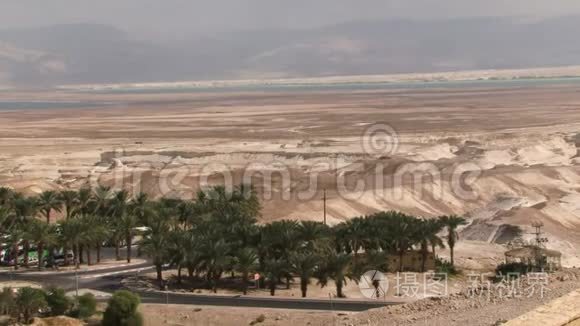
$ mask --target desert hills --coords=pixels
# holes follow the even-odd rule
[[[327,197],[327,217],[330,223],[381,210],[396,210],[427,217],[453,213],[465,215],[472,222],[460,232],[465,241],[460,249],[462,263],[478,268],[484,259],[501,260],[502,246],[518,238],[530,239],[531,221],[542,220],[550,247],[562,251],[564,266],[580,266],[580,256],[576,249],[580,244],[580,159],[577,154],[580,143],[580,92],[573,86],[519,87],[503,89],[424,89],[375,91],[280,93],[150,93],[143,94],[83,93],[63,91],[5,92],[2,99],[16,101],[32,97],[47,102],[69,101],[106,103],[85,108],[56,108],[0,111],[0,183],[28,193],[37,193],[46,189],[78,188],[87,184],[102,184],[135,192],[144,191],[154,196],[169,195],[191,198],[203,183],[216,184],[231,180],[231,185],[250,179],[262,197],[264,209],[261,219],[265,221],[285,218],[322,220],[324,189]],[[368,150],[368,130],[374,126],[388,126],[395,131],[396,146]]]

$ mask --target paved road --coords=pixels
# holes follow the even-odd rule
[[[355,312],[397,304],[396,302],[380,301],[361,301],[338,299],[304,299],[273,297],[222,296],[153,292],[138,292],[144,303],[166,304],[164,303],[178,304],[220,306],[241,307],[255,307],[281,309],[292,309],[336,311],[350,311]],[[0,281],[16,280],[37,282],[49,286],[57,286],[69,291],[74,290],[78,278],[78,287],[97,290],[111,293],[121,288],[120,280],[124,276],[153,269],[149,262],[128,266],[123,266],[91,271],[86,270],[42,274],[34,272],[30,273],[25,272],[5,273],[0,274]]]
[[[398,304],[394,302],[378,301],[359,301],[339,299],[300,299],[276,297],[269,298],[265,297],[231,296],[223,296],[201,295],[181,294],[157,292],[149,292],[145,293],[139,293],[144,303],[168,304],[180,304],[237,307],[257,307],[262,308],[285,309],[317,310],[334,311],[345,311],[358,312],[381,307]]]
[[[106,289],[108,284],[113,289],[120,287],[118,280],[123,276],[149,271],[154,269],[151,263],[145,262],[144,263],[93,270],[80,269],[76,271],[46,272],[26,271],[4,272],[0,274],[0,281],[8,281],[15,280],[36,282],[49,286],[57,286],[67,290],[71,290],[76,288],[76,283],[78,278],[79,288],[102,289]]]

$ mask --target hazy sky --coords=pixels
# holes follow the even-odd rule
[[[576,0],[0,0],[0,28],[25,27],[62,23],[100,23],[113,25],[123,29],[136,36],[148,38],[157,37],[178,37],[185,34],[204,34],[210,29],[214,31],[222,31],[270,27],[293,28],[316,26],[356,20],[400,18],[427,19],[437,19],[451,17],[494,16],[525,16],[542,17],[580,14],[580,1]]]

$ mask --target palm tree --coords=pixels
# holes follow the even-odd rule
[[[13,198],[14,192],[11,188],[7,187],[0,187],[0,206],[6,207],[9,206],[9,205]]]
[[[275,296],[275,293],[277,285],[280,281],[280,279],[288,274],[289,267],[286,261],[279,259],[270,259],[265,262],[265,269],[266,277],[268,280],[270,292],[270,296]]]
[[[45,294],[42,290],[29,287],[24,287],[19,290],[16,299],[16,305],[19,311],[19,316],[22,315],[24,324],[28,324],[31,317],[36,314],[43,309],[47,307],[47,303],[45,298]],[[20,317],[18,321],[21,321]]]
[[[430,244],[433,246],[437,244],[438,242],[442,244],[441,239],[437,235],[441,228],[439,223],[435,220],[420,220],[416,227],[416,231],[415,235],[416,239],[420,246],[421,258],[421,272],[425,272],[426,263],[428,255],[428,249]],[[433,254],[435,254],[434,247],[433,250]]]
[[[351,278],[351,274],[350,271],[352,259],[351,255],[343,253],[337,253],[333,251],[328,253],[324,260],[323,265],[320,269],[318,276],[319,282],[323,288],[328,284],[328,280],[331,279],[335,282],[337,293],[337,297],[341,298],[345,297],[342,290],[347,281],[347,278]]]
[[[37,202],[34,198],[26,197],[19,193],[15,193],[12,201],[15,218],[14,224],[15,222],[22,231],[25,231],[27,226],[31,220],[35,218],[38,209]],[[30,244],[28,240],[24,239],[23,243],[24,251],[24,259],[23,263],[25,267],[28,267],[29,261],[29,254]]]
[[[120,246],[122,241],[125,240],[127,245],[127,261],[130,262],[131,254],[131,249],[129,245],[131,245],[133,233],[133,229],[136,225],[136,221],[135,216],[128,214],[130,206],[130,197],[128,191],[122,190],[114,194],[112,198],[109,202],[109,217],[111,218],[110,222],[113,227],[112,238],[114,242],[115,246],[116,259],[120,261]],[[105,194],[106,192],[106,188],[104,188]]]
[[[301,241],[303,249],[310,251],[312,251],[324,249],[325,245],[329,245],[326,242],[328,242],[331,230],[328,226],[321,222],[309,221],[302,221],[298,226],[296,232],[297,239]]]
[[[97,187],[92,195],[92,197],[94,212],[95,213],[101,216],[108,216],[110,208],[110,202],[113,195],[109,187],[100,186]]]
[[[15,216],[18,223],[25,224],[29,221],[33,219],[36,215],[38,211],[38,204],[35,198],[25,196],[19,193],[15,193],[12,202],[12,208]]]
[[[155,266],[157,275],[157,280],[161,289],[163,289],[164,285],[162,271],[163,266],[169,259],[169,253],[170,243],[168,237],[170,233],[169,227],[164,219],[158,217],[150,224],[150,228],[146,233],[142,242],[142,250],[148,257],[152,259],[153,265]]]
[[[3,206],[0,206],[0,234],[4,234],[7,230],[9,230],[11,223],[13,220],[13,216],[11,210]]]
[[[356,217],[344,223],[344,233],[343,238],[349,250],[354,253],[354,262],[356,263],[358,256],[358,252],[364,245],[368,238],[368,224],[366,219],[360,217]]]
[[[111,229],[106,220],[100,216],[92,215],[92,226],[91,237],[94,242],[96,251],[96,263],[101,263],[101,251],[103,243],[110,238],[110,233]]]
[[[84,187],[78,190],[78,199],[77,212],[74,214],[79,214],[84,215],[91,214],[95,213],[97,203],[93,193],[92,189],[88,187]]]
[[[182,283],[182,269],[185,265],[188,253],[192,249],[193,239],[189,236],[191,236],[191,232],[180,230],[173,230],[168,237],[170,242],[169,249],[169,253],[170,263],[176,266],[177,270],[177,283],[180,284]]]
[[[53,191],[43,191],[37,199],[38,208],[46,218],[47,223],[50,223],[50,217],[52,211],[60,212],[63,204],[57,192]]]
[[[417,219],[400,213],[396,213],[393,217],[390,224],[391,228],[390,233],[393,240],[394,246],[398,253],[399,257],[399,272],[403,272],[403,263],[405,254],[408,250],[412,248],[416,241]]]
[[[63,245],[65,257],[67,257],[66,253],[69,248],[73,250],[75,267],[78,269],[80,265],[79,249],[81,245],[87,238],[87,232],[90,232],[89,227],[82,218],[74,218],[72,219],[63,221],[59,224],[60,234],[60,240]]]
[[[17,309],[14,297],[13,289],[9,287],[4,287],[0,293],[0,315],[9,316],[13,315]]]
[[[319,256],[307,253],[293,253],[290,258],[290,268],[292,272],[300,277],[300,286],[303,298],[307,297],[307,288],[310,283],[310,279],[314,276],[317,270],[320,260]]]
[[[207,278],[214,293],[217,293],[217,285],[222,275],[232,264],[233,258],[228,254],[232,251],[230,245],[223,239],[215,240],[218,238],[212,237],[208,237],[200,241],[203,243],[201,247],[204,253],[204,266],[207,272]]]
[[[442,249],[446,247],[445,246],[442,239],[440,238],[438,234],[442,231],[443,227],[443,226],[440,221],[435,219],[432,219],[427,222],[428,223],[427,227],[430,231],[428,235],[428,242],[431,247],[432,252],[435,258],[436,256],[436,248],[438,247]]]
[[[181,223],[186,227],[194,222],[194,219],[196,216],[195,212],[196,208],[195,204],[193,202],[182,200],[177,206],[177,218],[180,223]]]
[[[96,260],[98,264],[101,259],[101,243],[108,238],[108,230],[106,224],[102,223],[102,219],[95,215],[85,215],[80,218],[80,222],[83,226],[83,229],[87,231],[84,233],[80,244],[86,249],[87,265],[93,265],[92,256],[92,250],[90,249],[96,248],[96,252],[97,256]]]
[[[256,252],[253,248],[243,248],[236,252],[234,259],[234,270],[240,273],[242,277],[242,284],[243,294],[246,295],[247,293],[249,278],[250,273],[257,270],[258,266],[257,264],[258,256]]]
[[[275,259],[273,260],[283,259],[287,264],[289,261],[290,253],[298,249],[300,242],[298,238],[298,233],[299,225],[297,221],[283,220],[281,221],[276,221],[266,225],[262,229],[262,241],[261,245],[267,247],[266,254],[269,259]],[[286,289],[290,288],[291,277],[288,275],[286,278]]]
[[[118,225],[122,231],[124,235],[127,248],[126,253],[126,257],[127,263],[131,263],[132,253],[132,242],[135,231],[135,229],[138,225],[138,221],[136,216],[131,213],[124,213],[118,221]]]
[[[353,274],[356,276],[360,276],[367,271],[372,270],[384,271],[388,270],[388,258],[389,254],[385,251],[374,250],[370,250],[365,253],[365,259],[364,264],[355,265],[354,267],[359,269]],[[362,265],[362,269],[360,270],[361,266]]]
[[[452,266],[454,266],[454,249],[455,245],[459,239],[459,235],[457,229],[459,226],[467,224],[467,221],[462,217],[454,215],[448,216],[441,216],[439,219],[444,227],[446,228],[448,233],[447,238],[447,243],[449,247],[450,251],[450,261]]]
[[[60,191],[59,197],[61,202],[64,207],[66,214],[66,219],[70,219],[73,215],[74,211],[78,209],[79,201],[79,196],[78,192],[71,190]]]
[[[136,197],[131,200],[130,205],[130,209],[131,213],[137,217],[139,223],[143,225],[147,225],[149,217],[151,217],[153,213],[153,208],[147,194],[143,193],[139,193]]]
[[[116,220],[110,221],[110,219],[106,221],[108,222],[110,226],[109,233],[109,240],[113,243],[115,252],[115,259],[118,261],[122,260],[120,252],[120,249],[121,243],[125,236],[125,234],[124,230],[118,220]]]
[[[44,249],[52,244],[56,243],[57,239],[56,230],[54,226],[39,220],[33,220],[29,225],[26,230],[24,234],[24,238],[36,244],[37,249],[38,261],[38,270],[42,270],[44,267]]]
[[[11,248],[10,252],[11,256],[10,259],[13,260],[14,268],[17,271],[19,267],[19,249],[21,244],[24,237],[24,231],[21,225],[15,224],[9,230],[7,242]]]

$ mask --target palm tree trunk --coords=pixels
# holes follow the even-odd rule
[[[91,248],[89,245],[86,245],[86,251],[87,263],[90,267],[92,265]]]
[[[30,314],[30,309],[26,308],[24,310],[23,308],[23,313],[24,323],[27,324],[30,322],[30,318],[31,312]]]
[[[450,261],[452,266],[454,266],[454,245],[450,245]]]
[[[80,268],[79,250],[79,248],[78,244],[74,244],[76,245],[73,245],[73,250],[74,260],[75,268],[78,269]]]
[[[246,295],[247,295],[248,285],[248,274],[249,274],[246,270],[242,275],[242,286],[243,294]]]
[[[97,241],[96,248],[96,262],[99,263],[101,262],[101,245],[100,241]]]
[[[68,248],[66,247],[63,248],[64,256],[64,265],[67,266],[71,263],[70,262],[68,256]]]
[[[27,269],[29,266],[29,255],[30,245],[28,240],[25,240],[24,245],[24,265]]]
[[[438,257],[436,256],[436,252],[435,249],[436,251],[436,246],[435,244],[431,244],[431,247],[434,258]]]
[[[178,264],[177,269],[177,284],[181,285],[182,283],[182,268],[181,264]]]
[[[215,273],[214,278],[212,283],[213,285],[213,293],[216,294],[217,294],[217,290],[218,284],[221,274],[222,273]]]
[[[118,240],[116,240],[115,243],[115,249],[116,261],[121,260],[120,253],[120,244]]]
[[[12,250],[12,254],[14,261],[14,269],[17,270],[19,269],[19,265],[18,258],[19,260],[18,249],[18,243],[15,243],[13,246]]]
[[[307,291],[308,283],[309,279],[305,277],[301,277],[301,287],[302,297],[305,298],[307,297]]]
[[[336,281],[337,295],[338,298],[344,298],[343,289],[343,281],[339,279],[339,280]]]
[[[428,250],[426,246],[422,246],[421,251],[422,258],[421,265],[421,272],[423,273],[425,272],[426,262],[428,254]]]
[[[404,252],[406,252],[402,249],[400,249],[399,252],[399,272],[403,272],[403,264]]]
[[[140,242],[143,240],[139,241],[138,240],[137,247],[137,251],[136,255],[139,259],[142,255],[142,250],[140,244]]]
[[[163,285],[162,266],[161,264],[155,264],[156,271],[157,275],[157,280],[159,284],[160,289],[163,290],[164,286]]]
[[[50,211],[49,209],[46,213],[46,218],[47,224],[50,224]]]
[[[44,266],[43,261],[43,245],[40,241],[37,245],[38,266],[38,271],[42,270]]]
[[[358,241],[355,241],[354,243],[353,254],[354,252],[353,263],[356,266],[358,262],[358,247],[359,249]]]
[[[126,239],[127,249],[126,255],[127,259],[127,263],[131,263],[132,245],[132,237],[130,233],[126,235]]]
[[[54,254],[55,250],[54,245],[50,245],[47,249],[48,252],[47,257],[47,264],[51,266],[52,269],[56,269],[56,263],[54,258]]]
[[[84,254],[83,256],[84,250],[84,246],[82,245],[78,245],[79,261],[80,264],[84,264]]]
[[[271,296],[275,296],[275,292],[277,283],[277,280],[274,278],[272,278],[269,283],[270,290],[270,294]]]
[[[290,283],[292,279],[290,276],[286,276],[286,289],[290,289]]]

